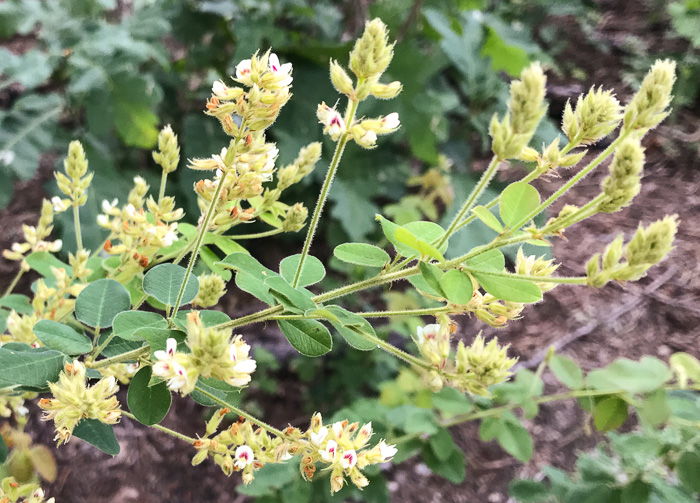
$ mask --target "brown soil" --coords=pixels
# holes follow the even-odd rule
[[[695,135],[700,109],[680,112],[675,124],[658,128],[645,139],[647,160],[643,190],[631,208],[584,222],[568,233],[568,240],[556,240],[553,250],[563,274],[580,275],[589,256],[600,251],[622,230],[629,239],[640,221],[647,223],[669,214],[678,214],[682,221],[676,251],[662,264],[652,270],[646,279],[623,286],[611,284],[600,290],[560,285],[541,303],[524,311],[525,317],[502,330],[486,329],[483,334],[511,344],[513,352],[521,358],[521,365],[534,367],[552,343],[587,369],[603,366],[618,357],[637,358],[648,353],[665,359],[671,352],[686,351],[699,357],[697,324],[700,318],[699,232],[692,222],[700,215],[698,146],[687,141]],[[129,503],[249,501],[235,492],[239,477],[226,478],[210,461],[196,468],[190,467],[191,450],[169,436],[125,420],[115,429],[123,451],[113,459],[76,439],[56,452],[60,467],[57,481],[46,489],[58,502]],[[476,422],[452,428],[452,434],[468,457],[467,481],[457,487],[432,474],[417,460],[411,460],[387,472],[393,502],[507,502],[507,483],[514,478],[536,475],[542,466],[548,464],[567,469],[573,465],[576,450],[590,449],[601,437],[584,433],[585,415],[573,402],[545,404],[537,418],[528,424],[535,440],[535,458],[524,466],[509,456],[494,442],[485,444],[479,441]],[[631,94],[618,77],[621,61],[620,41],[627,32],[639,33],[655,48],[664,43],[659,27],[647,30],[644,8],[639,2],[600,2],[605,13],[596,33],[614,48],[605,55],[588,45],[573,19],[557,19],[573,40],[565,55],[586,71],[590,81],[581,86],[566,76],[553,81],[552,110],[561,109],[566,98],[594,83],[617,89],[622,102]],[[40,203],[42,181],[51,175],[43,168],[36,179],[18,186],[13,203],[0,214],[3,230],[0,245],[3,249],[19,237],[21,223],[34,223]],[[269,422],[280,425],[297,421],[302,399],[301,385],[289,377],[279,385],[283,390],[265,405]],[[177,399],[163,425],[193,436],[203,428],[202,409],[190,400]],[[598,193],[605,168],[582,181],[565,202],[579,205]],[[288,351],[286,342],[271,325],[254,331],[255,339],[280,356]],[[247,300],[233,296],[226,307],[229,314],[250,312],[255,308]],[[458,334],[469,339],[484,326],[463,316]],[[51,445],[52,431],[33,420],[29,431],[39,432],[37,440]],[[13,264],[0,264],[0,283],[8,284],[13,274]],[[551,192],[561,180],[539,183],[542,193]],[[558,384],[545,374],[546,392],[557,391]]]

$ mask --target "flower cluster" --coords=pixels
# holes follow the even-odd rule
[[[167,339],[166,350],[154,351],[155,362],[153,366],[153,374],[167,380],[169,388],[184,395],[192,392],[199,377],[213,377],[236,387],[246,386],[251,380],[251,374],[256,370],[256,361],[249,356],[250,346],[243,341],[240,335],[232,336],[231,330],[211,328],[204,326],[197,310],[187,314],[187,337],[185,341],[189,353],[177,351],[177,341],[172,338]]]
[[[120,405],[115,395],[119,388],[114,377],[101,378],[97,383],[88,387],[86,381],[85,366],[77,360],[72,363],[66,363],[64,369],[61,373],[57,383],[48,383],[53,399],[44,398],[39,401],[39,405],[45,412],[43,419],[54,421],[57,434],[55,439],[59,445],[69,441],[76,426],[84,419],[96,419],[106,424],[117,424],[121,417]]]
[[[34,483],[22,484],[18,483],[16,479],[12,477],[5,477],[0,483],[0,502],[5,503],[54,503],[56,499],[52,498],[46,500],[44,492],[39,485]]]
[[[614,130],[622,119],[621,107],[611,90],[603,91],[602,87],[597,90],[592,87],[585,96],[579,96],[575,108],[572,109],[570,102],[567,102],[563,116],[562,129],[572,144],[577,145],[587,145],[595,143],[606,136]]]
[[[392,99],[402,91],[401,82],[393,82],[389,84],[381,84],[379,80],[393,58],[393,44],[389,44],[386,25],[377,18],[366,24],[362,37],[358,39],[350,55],[350,68],[357,78],[357,85],[353,86],[352,79],[337,61],[331,61],[330,70],[331,80],[337,91],[348,97],[351,104],[344,116],[333,107],[327,106],[324,101],[318,106],[317,115],[319,121],[324,127],[323,131],[335,142],[348,135],[361,147],[369,149],[376,147],[377,136],[391,134],[400,127],[399,117],[397,113],[391,113],[386,116],[373,119],[354,119],[354,111],[358,103],[371,95],[381,99]]]
[[[640,88],[626,108],[624,114],[623,130],[634,130],[643,134],[663,121],[668,115],[672,89],[676,79],[675,72],[676,62],[668,60],[657,60],[644,78]]]
[[[66,210],[70,207],[78,207],[84,205],[87,200],[87,190],[95,173],[87,173],[88,164],[82,144],[78,140],[70,142],[68,155],[64,161],[64,166],[67,176],[60,172],[54,172],[59,190],[69,197],[68,199],[62,199],[58,197],[54,197],[51,201],[56,212],[59,213]]]
[[[254,427],[252,423],[241,418],[225,430],[212,437],[229,409],[218,410],[208,423],[205,436],[194,443],[197,452],[192,461],[193,465],[200,464],[211,455],[215,463],[220,466],[226,475],[242,471],[242,480],[246,485],[254,479],[254,471],[269,463],[284,462],[297,455],[300,459],[300,469],[303,477],[308,481],[315,476],[317,462],[330,472],[332,493],[337,492],[344,486],[347,476],[359,488],[365,488],[369,482],[361,471],[368,466],[390,461],[397,451],[395,445],[389,445],[383,440],[373,447],[368,448],[368,442],[373,433],[371,423],[363,425],[341,421],[325,426],[319,413],[313,415],[309,429],[303,433],[298,428],[288,427],[281,436],[271,435],[262,428]]]
[[[57,252],[61,250],[62,246],[62,240],[46,241],[53,229],[54,209],[51,202],[44,200],[42,206],[40,217],[37,226],[22,225],[24,242],[16,242],[12,244],[11,249],[7,250],[3,250],[3,257],[9,260],[21,261],[21,268],[25,271],[29,270],[29,266],[24,259],[30,253],[42,251]]]
[[[633,138],[625,141],[617,148],[609,168],[610,174],[603,182],[602,186],[604,198],[598,206],[598,211],[608,213],[616,212],[629,205],[641,189],[641,178],[644,162],[644,152],[638,139]]]

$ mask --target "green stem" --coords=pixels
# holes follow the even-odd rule
[[[197,259],[211,220],[213,216],[226,180],[227,172],[223,172],[215,191],[210,204],[195,241],[195,245],[190,258],[183,281],[179,291],[178,296],[173,308],[172,317],[176,316],[179,309],[190,274]],[[237,136],[233,143],[233,152],[230,157],[234,163],[238,146],[241,136]],[[241,124],[240,131],[245,130],[245,124]]]
[[[160,184],[158,200],[158,204],[160,204],[165,195],[166,186],[168,173],[164,170],[163,170]]]
[[[111,357],[99,360],[85,363],[90,368],[96,369],[130,360],[137,359],[150,353],[150,347],[142,347]]]
[[[457,229],[462,219],[466,213],[472,209],[487,187],[495,175],[502,161],[494,155],[488,167],[481,177],[469,196],[457,214],[456,214],[447,230],[434,246],[439,249]]]
[[[243,410],[210,393],[198,386],[196,386],[196,390],[203,395],[214,401],[220,405],[228,409],[232,412],[239,415],[256,424],[273,435],[283,438],[287,437],[283,432],[260,420]]]
[[[438,307],[408,310],[380,311],[366,312],[358,312],[352,313],[365,318],[384,318],[402,316],[429,316],[451,311],[450,307],[442,306]],[[287,315],[271,316],[266,319],[271,320],[307,319],[311,318],[322,319],[324,318],[321,316],[309,316],[302,314],[298,315]]]
[[[574,176],[558,190],[536,208],[530,212],[517,223],[508,231],[501,235],[504,237],[507,236],[518,230],[550,205],[586,176],[611,154],[612,154],[619,144],[623,142],[632,131],[623,131],[608,147],[584,168]]]
[[[159,430],[179,439],[184,441],[190,444],[194,444],[196,439],[183,434],[158,424],[150,425],[149,426],[155,429]],[[133,420],[140,422],[134,415],[126,411],[121,410],[121,414]]]
[[[510,273],[506,272],[498,272],[494,271],[478,270],[478,274],[511,279],[520,279],[538,283],[577,284],[583,285],[587,284],[587,277],[558,277],[536,276]],[[464,271],[472,272],[474,271],[468,268],[463,268]]]
[[[341,137],[336,145],[335,151],[315,207],[313,215],[309,226],[299,262],[292,285],[295,289],[298,286],[302,270],[312,242],[330,189],[345,147],[350,137],[349,129]],[[351,127],[359,103],[352,100],[345,121],[348,129]]]
[[[268,231],[257,233],[237,235],[227,235],[223,237],[229,238],[235,240],[254,239],[272,236],[278,234],[282,233],[284,231],[281,229],[273,229]]]
[[[77,251],[83,250],[83,247],[81,229],[79,213],[79,207],[77,204],[73,204],[73,210],[75,233],[76,235]]]
[[[3,295],[3,297],[8,295],[11,294],[14,289],[17,285],[23,275],[25,271],[24,271],[21,266],[20,269],[11,282],[8,286]]]
[[[605,199],[605,194],[599,194],[598,196],[561,221],[556,221],[542,230],[543,233],[548,233],[559,232],[597,213],[597,208],[601,202]]]

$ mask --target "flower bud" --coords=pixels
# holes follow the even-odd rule
[[[214,273],[210,274],[203,274],[199,276],[199,291],[197,297],[194,299],[193,304],[203,307],[208,307],[215,306],[221,298],[226,292],[224,279]]]
[[[546,260],[542,257],[537,258],[534,256],[525,256],[521,248],[517,251],[515,270],[518,274],[532,276],[551,277],[559,266],[558,264],[553,264],[553,260]],[[543,293],[551,290],[557,286],[557,283],[543,282],[536,282],[535,284]]]
[[[354,94],[354,90],[352,80],[344,69],[334,60],[330,60],[330,74],[331,80],[336,90],[340,93],[350,97]]]
[[[639,90],[625,109],[623,129],[627,130],[631,128],[644,133],[657,125],[668,116],[672,89],[676,78],[675,73],[676,63],[671,60],[657,60],[651,68],[644,79]]]
[[[365,29],[361,38],[357,40],[353,49],[350,55],[350,68],[359,79],[368,79],[372,77],[377,77],[385,71],[393,57],[393,44],[389,44],[388,39],[388,34],[386,25],[380,19],[376,18],[366,24]]]
[[[382,99],[390,99],[394,98],[400,94],[403,88],[402,84],[398,81],[395,81],[388,84],[384,84],[378,83],[372,84],[370,88],[370,92],[375,98]]]
[[[638,139],[628,139],[617,148],[610,166],[610,175],[604,179],[602,186],[605,198],[598,206],[599,211],[607,213],[614,213],[629,205],[634,197],[639,193],[641,186],[640,180],[644,162],[644,153]]]
[[[303,228],[308,215],[308,209],[299,202],[288,209],[282,224],[282,228],[284,232],[296,232]]]
[[[344,134],[346,130],[346,125],[344,120],[340,113],[335,108],[331,108],[323,102],[318,106],[317,115],[320,123],[324,125],[324,133],[329,135],[333,141],[339,141],[340,136]]]
[[[170,125],[166,125],[160,132],[158,138],[159,152],[154,151],[152,155],[155,162],[159,164],[165,173],[170,173],[176,170],[180,157],[180,150],[178,144],[178,139],[172,130]]]
[[[85,175],[88,167],[88,163],[85,157],[85,153],[81,142],[75,140],[70,143],[69,148],[68,155],[64,160],[64,168],[67,174],[75,181]]]
[[[518,359],[507,358],[507,350],[509,346],[499,347],[497,338],[493,339],[486,345],[480,333],[469,347],[460,341],[455,361],[458,375],[462,375],[462,379],[455,382],[457,387],[474,394],[485,396],[489,395],[487,388],[492,385],[503,382],[512,374],[511,369]]]
[[[644,228],[641,225],[627,246],[625,254],[630,265],[645,265],[650,266],[661,262],[672,249],[679,222],[677,216],[673,215],[657,221]]]
[[[592,87],[585,97],[579,96],[575,110],[572,110],[571,104],[567,102],[563,116],[562,129],[569,139],[577,145],[582,145],[592,144],[606,136],[616,128],[622,117],[620,104],[614,96],[611,91],[603,91],[601,87],[597,90]]]
[[[369,130],[364,129],[361,125],[357,124],[350,129],[350,132],[355,142],[360,146],[366,149],[371,149],[376,147],[377,134],[375,131]]]

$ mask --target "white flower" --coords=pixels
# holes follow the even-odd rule
[[[51,198],[51,203],[53,207],[54,212],[59,213],[60,213],[67,210],[69,206],[68,203],[67,205],[68,200],[64,200],[57,196],[55,196]]]
[[[240,61],[236,67],[236,79],[245,84],[249,86],[253,84],[251,77],[251,60],[249,59]]]
[[[124,210],[128,216],[132,218],[135,217],[136,213],[136,210],[133,204],[128,204],[124,209]]]
[[[241,445],[236,449],[235,454],[236,461],[234,463],[235,467],[239,469],[244,469],[248,465],[252,464],[254,460],[254,454],[252,450],[249,446],[245,445]]]
[[[163,246],[168,247],[172,245],[175,241],[178,241],[178,237],[175,231],[173,230],[169,230],[164,236],[161,240],[163,245]]]
[[[168,388],[173,391],[177,391],[183,388],[189,384],[186,369],[181,365],[177,363],[173,363],[173,369],[175,376],[171,377],[168,382]],[[155,368],[153,372],[155,375]]]
[[[228,379],[227,381],[230,385],[238,387],[242,387],[247,385],[252,379],[250,375],[246,375],[242,377],[233,377]]]
[[[386,116],[382,121],[384,127],[388,129],[394,130],[399,128],[400,124],[399,117],[398,113],[393,112]]]
[[[4,164],[6,166],[10,165],[14,160],[16,156],[14,151],[8,150],[4,150],[0,151],[0,163]]]
[[[101,206],[104,213],[109,214],[116,207],[118,203],[118,199],[114,198],[110,203],[107,199],[103,200]]]
[[[212,89],[212,93],[220,98],[225,98],[226,96],[227,86],[220,80],[213,82]]]
[[[237,362],[234,366],[234,371],[237,372],[250,374],[256,370],[256,361],[252,359],[248,359]]]
[[[176,339],[172,338],[168,338],[166,342],[166,351],[158,350],[154,352],[154,357],[160,361],[172,360],[174,357],[177,350],[177,343]]]
[[[276,77],[274,85],[275,88],[280,88],[288,86],[292,83],[293,79],[291,76],[292,64],[288,63],[281,65],[276,54],[270,53],[268,60],[268,64],[274,76]]]
[[[383,440],[378,443],[379,454],[382,458],[383,462],[390,460],[398,451],[395,445],[389,445]]]
[[[364,424],[359,433],[362,437],[369,438],[372,434],[372,424],[371,422]]]
[[[52,243],[50,243],[48,249],[52,252],[57,252],[61,250],[62,246],[62,241],[63,240],[60,239],[56,240]]]
[[[342,423],[340,421],[336,422],[332,425],[332,430],[336,438],[340,438],[343,432],[343,427]]]
[[[426,339],[431,340],[436,339],[441,327],[439,324],[431,324],[424,327],[417,327],[417,337],[419,343],[423,343]]]
[[[107,215],[101,214],[97,216],[97,222],[99,226],[108,228],[110,227],[110,223],[109,216]]]
[[[324,125],[324,133],[328,134],[336,142],[342,134],[346,132],[346,125],[344,120],[340,113],[334,108],[330,107],[324,103],[318,105],[317,114],[320,123]]]
[[[328,427],[322,426],[317,433],[311,432],[309,434],[309,438],[312,444],[319,446],[323,443],[328,434]]]
[[[342,468],[347,469],[353,468],[357,462],[357,454],[355,450],[350,449],[343,452],[340,463]]]
[[[326,450],[319,450],[319,454],[322,460],[328,463],[334,462],[337,452],[338,443],[334,440],[329,440],[326,445]]]

